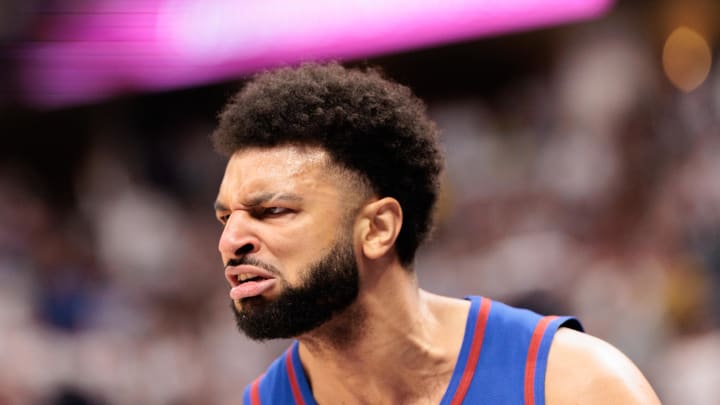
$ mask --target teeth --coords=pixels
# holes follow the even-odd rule
[[[255,277],[254,275],[244,273],[246,274],[239,274],[237,277],[238,282],[242,282],[241,283]]]

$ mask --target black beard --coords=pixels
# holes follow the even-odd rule
[[[333,246],[332,250],[311,267],[300,286],[291,287],[282,279],[284,289],[279,296],[271,300],[261,296],[242,299],[242,310],[240,311],[231,303],[238,327],[245,335],[254,340],[261,340],[297,337],[322,325],[338,313],[349,307],[356,300],[359,289],[359,278],[357,266],[350,241],[339,241]]]

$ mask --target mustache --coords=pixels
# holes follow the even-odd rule
[[[275,275],[280,275],[279,270],[273,266],[257,259],[250,257],[243,257],[241,258],[237,258],[229,259],[225,265],[225,268],[233,266],[248,265],[258,267],[263,269]]]

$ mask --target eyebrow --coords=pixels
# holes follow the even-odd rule
[[[299,202],[303,200],[302,197],[295,194],[287,193],[278,193],[264,192],[252,196],[241,204],[247,207],[254,207],[270,201],[286,201]],[[214,206],[214,211],[227,211],[230,209],[219,201],[215,201]]]

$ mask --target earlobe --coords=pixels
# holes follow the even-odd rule
[[[363,254],[369,259],[377,259],[385,255],[392,250],[402,225],[402,209],[398,201],[391,197],[386,197],[367,204],[362,211],[362,216],[364,217],[361,242]]]

